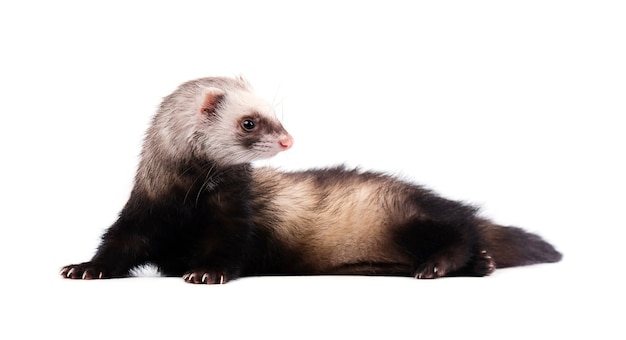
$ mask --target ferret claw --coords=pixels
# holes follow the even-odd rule
[[[229,277],[225,274],[220,274],[221,271],[214,271],[211,269],[199,269],[201,270],[192,271],[185,273],[182,277],[187,283],[191,283],[200,284],[198,283],[207,284],[224,284],[228,281]]]

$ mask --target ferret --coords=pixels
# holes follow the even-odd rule
[[[188,283],[222,284],[241,277],[268,275],[373,275],[404,276],[427,279],[449,276],[486,276],[498,268],[559,261],[563,256],[541,237],[516,227],[504,227],[480,216],[476,207],[442,197],[419,185],[382,173],[337,167],[288,172],[266,167],[253,167],[252,162],[273,156],[292,147],[294,140],[275,116],[272,106],[257,96],[244,78],[210,77],[185,82],[163,100],[146,133],[132,191],[116,222],[107,229],[93,258],[87,262],[65,266],[61,271],[62,277],[73,279],[100,279],[128,277],[133,268],[152,263],[163,276],[180,276]]]

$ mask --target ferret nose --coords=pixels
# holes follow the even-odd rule
[[[294,142],[293,137],[287,134],[287,135],[282,136],[279,141],[279,143],[280,147],[284,150],[291,148]]]

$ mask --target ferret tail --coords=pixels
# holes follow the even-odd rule
[[[549,243],[545,241],[539,236],[516,227],[506,227],[489,223],[483,226],[483,235],[487,250],[491,255],[495,262],[497,268],[501,268],[530,265],[533,264],[559,262],[562,258],[562,254],[558,251]]]

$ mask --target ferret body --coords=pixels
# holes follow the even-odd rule
[[[253,168],[251,162],[272,156],[291,147],[293,140],[276,118],[270,105],[255,95],[244,79],[218,78],[203,78],[183,84],[163,101],[146,135],[133,190],[118,219],[104,234],[100,246],[91,261],[64,267],[61,272],[62,277],[79,279],[127,277],[131,269],[144,264],[155,264],[165,276],[181,276],[189,283],[224,283],[242,276],[330,274],[392,275],[432,278],[455,275],[486,276],[497,268],[560,261],[562,255],[538,236],[514,227],[503,227],[477,215],[477,208],[444,198],[420,186],[383,174],[339,167],[286,173],[269,167]]]

